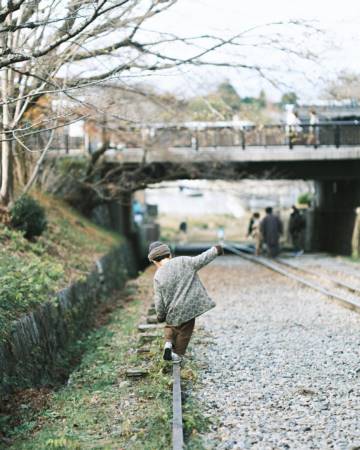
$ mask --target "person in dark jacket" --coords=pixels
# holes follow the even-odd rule
[[[268,256],[273,258],[279,255],[279,239],[283,232],[283,225],[281,221],[278,217],[274,215],[271,207],[268,207],[265,209],[266,215],[261,222],[260,227],[261,234],[264,241],[267,247]]]
[[[290,216],[289,225],[289,230],[294,249],[296,255],[300,255],[303,253],[302,246],[302,235],[306,225],[305,219],[297,207],[295,205],[292,207],[293,211]]]
[[[247,238],[251,237],[254,230],[254,227],[257,227],[260,218],[260,214],[257,212],[256,212],[252,214],[252,215],[249,222],[247,232]]]

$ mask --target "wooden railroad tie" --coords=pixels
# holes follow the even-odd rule
[[[140,324],[138,325],[138,329],[140,332],[144,332],[156,330],[160,330],[165,326],[162,324],[151,324],[147,323],[145,324]]]
[[[148,315],[146,320],[148,324],[158,324],[157,316],[155,315]]]
[[[139,338],[140,343],[147,343],[152,341],[158,338],[159,336],[159,334],[155,333],[142,333],[139,337]]]
[[[149,372],[145,369],[138,368],[134,368],[132,369],[128,369],[126,372],[126,376],[130,378],[141,378],[147,376]]]

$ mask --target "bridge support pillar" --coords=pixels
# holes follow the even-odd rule
[[[129,238],[135,230],[133,221],[132,206],[132,194],[128,194],[119,201],[115,201],[109,204],[109,213],[111,221],[111,228],[115,231]]]
[[[328,180],[324,181],[315,181],[315,209],[313,243],[312,247],[315,250],[345,255],[351,255],[352,251],[351,246],[356,214],[356,209],[360,204],[360,180]]]
[[[131,193],[125,196],[120,200],[113,201],[100,205],[93,210],[91,214],[91,218],[94,222],[124,236],[129,237],[135,230],[133,222],[132,207],[132,196]]]

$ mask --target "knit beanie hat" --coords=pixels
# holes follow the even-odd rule
[[[158,241],[151,243],[149,247],[149,251],[148,258],[151,262],[160,257],[165,256],[169,256],[171,255],[171,251],[169,246],[159,241]]]

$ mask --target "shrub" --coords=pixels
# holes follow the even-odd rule
[[[31,239],[36,236],[40,236],[46,228],[47,222],[44,208],[35,200],[27,195],[23,195],[16,201],[10,210],[10,222],[12,227],[22,231],[27,239]]]
[[[303,205],[307,205],[310,206],[312,202],[313,196],[310,192],[306,192],[299,195],[298,199],[298,203]]]

